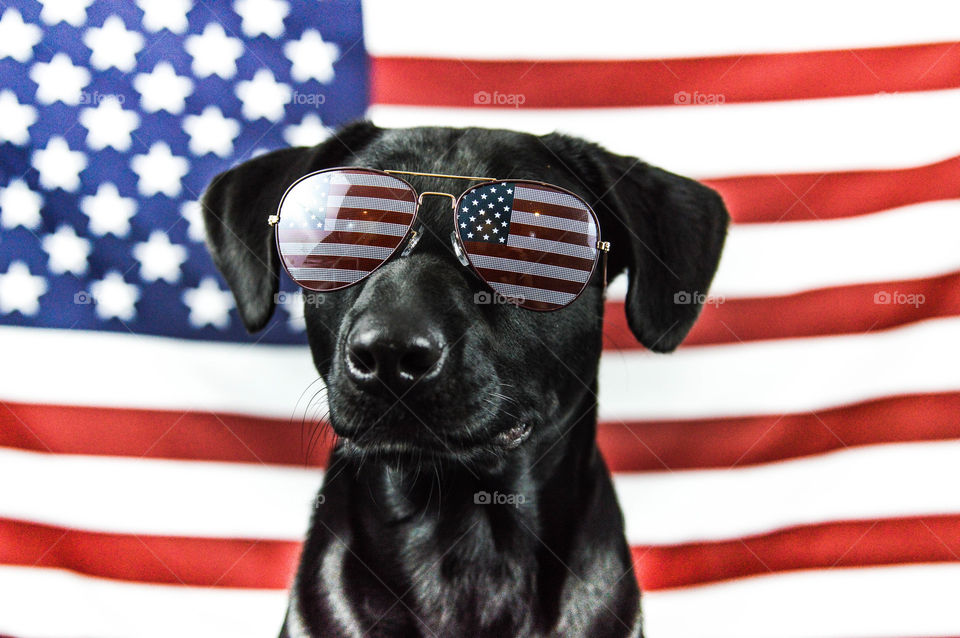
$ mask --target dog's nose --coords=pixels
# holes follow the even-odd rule
[[[361,319],[349,333],[346,343],[346,371],[350,378],[359,386],[367,391],[388,394],[387,389],[399,396],[416,386],[424,387],[439,377],[442,368],[446,343],[436,330],[410,324],[383,326],[370,319]]]

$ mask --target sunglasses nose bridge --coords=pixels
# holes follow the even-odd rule
[[[450,199],[451,205],[451,209],[455,209],[457,198],[453,194],[441,192],[430,191],[426,191],[419,194],[418,201],[418,206],[423,204],[423,200],[425,196],[429,195],[445,197]]]

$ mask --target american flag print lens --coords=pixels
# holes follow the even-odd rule
[[[536,310],[554,310],[566,306],[580,294],[588,283],[597,259],[598,226],[592,211],[580,198],[557,188],[533,182],[504,181],[481,184],[463,194],[457,204],[457,229],[470,263],[495,292],[525,308]]]
[[[409,230],[416,212],[416,194],[408,184],[392,176],[374,171],[341,169],[311,174],[299,180],[288,189],[281,201],[276,233],[278,250],[285,269],[295,282],[308,290],[329,291],[345,287],[357,282],[383,264],[396,250]]]

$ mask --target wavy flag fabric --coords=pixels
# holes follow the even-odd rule
[[[303,335],[302,299],[287,281],[271,324],[258,336],[245,335],[228,290],[206,254],[197,200],[212,175],[262,151],[323,140],[331,128],[366,114],[381,126],[470,125],[572,133],[711,185],[723,194],[734,221],[722,262],[699,323],[677,353],[656,356],[641,349],[625,325],[622,280],[610,285],[601,368],[599,445],[613,473],[641,586],[649,637],[923,637],[960,635],[960,365],[960,16],[954,3],[925,1],[909,9],[813,2],[769,8],[760,2],[593,3],[563,11],[543,3],[487,2],[481,9],[449,3],[138,0],[134,2],[9,0],[0,7],[0,634],[18,638],[274,636],[330,444],[309,425],[325,411]],[[479,19],[506,25],[470,34]]]

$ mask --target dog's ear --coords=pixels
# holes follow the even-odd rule
[[[265,326],[273,312],[279,285],[279,259],[273,242],[273,229],[267,222],[268,216],[275,213],[281,196],[292,182],[309,172],[340,165],[377,136],[381,130],[367,122],[358,122],[342,129],[326,141],[312,148],[304,147],[284,149],[262,155],[216,176],[202,197],[202,208],[208,243],[214,262],[227,281],[235,297],[239,313],[248,331],[256,332]]]
[[[652,351],[667,352],[674,350],[684,339],[696,320],[718,264],[730,218],[719,194],[699,182],[673,174],[630,157],[613,154],[594,144],[559,134],[551,134],[541,138],[558,159],[587,190],[588,199],[600,218],[602,238],[611,242],[608,273],[612,277],[627,269],[629,280],[625,307],[629,326],[640,342]]]

